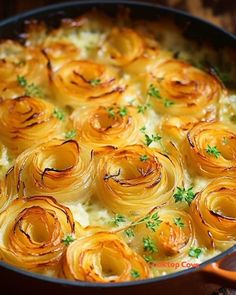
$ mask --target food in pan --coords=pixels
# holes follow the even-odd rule
[[[98,11],[92,11],[73,19],[64,19],[59,27],[52,28],[41,22],[29,22],[21,40],[2,40],[0,45],[0,258],[5,262],[27,270],[54,277],[95,282],[120,282],[151,278],[198,265],[235,244],[236,236],[236,97],[232,79],[235,75],[235,69],[220,67],[214,51],[209,47],[188,47],[172,22],[131,20],[128,16],[111,18]]]

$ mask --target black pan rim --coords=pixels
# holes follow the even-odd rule
[[[226,257],[227,256],[235,252],[236,252],[236,244],[225,251],[210,259],[200,264],[200,266],[195,268],[191,268],[166,275],[142,280],[122,282],[118,283],[102,283],[83,281],[73,281],[68,279],[56,278],[47,276],[21,269],[0,260],[0,267],[2,267],[21,275],[26,276],[29,278],[36,279],[50,283],[58,284],[62,285],[87,288],[102,288],[106,289],[116,287],[114,288],[130,287],[140,285],[151,284],[170,279],[174,279],[180,276],[189,274],[197,271],[201,271],[204,267]]]
[[[190,15],[189,13],[178,10],[178,9],[166,7],[155,3],[148,3],[140,1],[126,0],[84,0],[80,1],[75,1],[49,5],[44,7],[37,8],[8,18],[0,21],[0,27],[6,26],[23,20],[27,18],[37,17],[40,13],[58,11],[69,6],[80,7],[88,5],[103,5],[101,4],[120,5],[137,6],[141,7],[143,6],[169,13],[173,15],[178,15],[186,18],[190,20],[194,20],[208,27],[210,27],[216,31],[227,36],[236,43],[236,35],[233,34],[214,24],[199,17]],[[141,285],[157,283],[164,280],[173,279],[183,275],[186,275],[200,270],[206,266],[219,260],[236,251],[236,244],[225,251],[214,257],[200,264],[200,266],[196,268],[192,268],[180,271],[170,274],[158,277],[142,280],[114,283],[96,283],[84,281],[74,281],[65,279],[50,277],[21,269],[0,260],[0,266],[16,273],[30,278],[48,282],[48,283],[59,284],[73,287],[94,288],[117,288],[137,286]]]
[[[33,9],[7,18],[0,21],[0,27],[6,25],[20,21],[28,17],[32,17],[35,15],[45,12],[50,12],[56,10],[58,10],[72,6],[76,7],[88,5],[98,5],[107,4],[137,6],[143,6],[152,8],[163,11],[168,12],[174,15],[181,15],[189,19],[189,20],[193,20],[197,21],[222,33],[235,41],[236,41],[236,35],[211,22],[204,19],[200,17],[192,15],[190,13],[173,8],[164,6],[159,4],[144,2],[143,0],[139,1],[131,0],[83,0],[79,1],[74,1],[59,3]]]

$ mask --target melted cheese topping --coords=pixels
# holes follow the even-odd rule
[[[0,258],[9,263],[28,270],[51,276],[80,280],[103,282],[118,282],[150,278],[193,267],[235,244],[236,236],[236,167],[235,94],[230,77],[235,70],[219,71],[218,66],[209,62],[197,64],[205,56],[217,59],[209,47],[198,50],[197,46],[185,40],[171,22],[152,22],[115,20],[97,12],[91,12],[74,19],[64,20],[59,28],[50,31],[43,23],[29,23],[24,46],[10,39],[0,43],[0,215]]]

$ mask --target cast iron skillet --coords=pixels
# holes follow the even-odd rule
[[[19,269],[0,261],[0,290],[4,290],[3,294],[40,294],[44,292],[46,295],[51,293],[58,294],[121,294],[121,292],[131,292],[137,295],[147,293],[154,294],[212,294],[212,290],[220,286],[236,288],[236,245],[226,251],[215,257],[203,263],[197,268],[188,269],[161,277],[151,279],[121,283],[112,283],[106,284],[64,280],[64,279],[51,278]],[[70,17],[77,16],[89,10],[94,7],[98,7],[102,9],[110,15],[115,15],[117,11],[118,6],[122,5],[131,9],[131,17],[138,17],[144,19],[161,19],[170,17],[183,28],[185,28],[184,33],[186,37],[201,42],[205,40],[210,41],[217,50],[225,46],[230,47],[236,50],[236,37],[216,26],[205,21],[174,9],[162,7],[158,5],[132,1],[122,0],[105,0],[101,1],[86,1],[72,2],[53,5],[33,10],[29,12],[9,18],[0,22],[0,39],[17,37],[24,29],[24,21],[31,19],[40,19],[45,21],[50,25],[54,26],[63,17]]]

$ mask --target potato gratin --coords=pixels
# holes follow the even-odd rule
[[[224,70],[210,61],[209,49],[198,50],[196,45],[189,46],[173,24],[162,22],[131,20],[125,16],[111,19],[100,12],[93,11],[74,19],[64,19],[58,28],[50,28],[38,21],[29,22],[21,40],[3,40],[0,44],[0,246],[0,258],[7,263],[31,271],[55,277],[94,282],[119,282],[151,278],[195,266],[235,244],[236,236],[236,91],[230,78],[235,72],[231,69]]]

